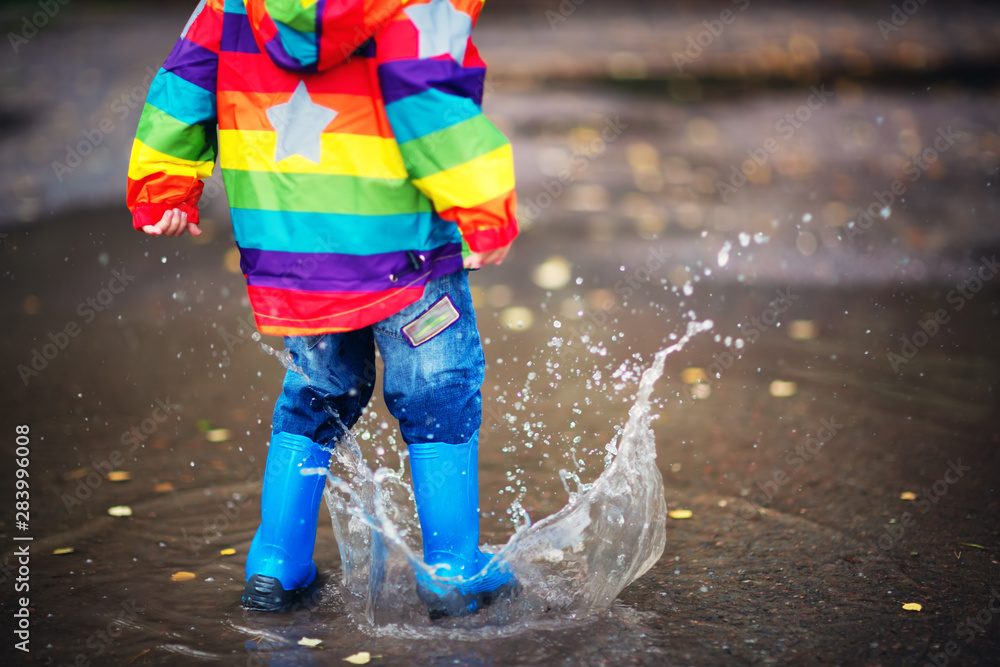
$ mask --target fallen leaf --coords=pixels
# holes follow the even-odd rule
[[[61,548],[57,548],[52,551],[53,555],[62,555],[74,553],[75,549],[71,547],[65,547]]]
[[[240,274],[243,272],[240,264],[241,256],[238,248],[234,247],[227,250],[223,258],[223,262],[226,269],[233,274]]]
[[[671,518],[680,520],[685,519],[689,519],[693,516],[693,512],[688,509],[676,509],[668,512],[668,516]]]
[[[795,395],[797,391],[797,387],[796,382],[776,380],[770,384],[769,389],[770,395],[774,397],[789,397]]]
[[[234,555],[237,551],[233,548],[225,548],[227,549],[222,549],[219,553],[223,556],[227,556]]]
[[[322,640],[304,637],[298,641],[298,644],[303,646],[314,647],[320,644]]]
[[[371,657],[370,653],[366,651],[363,651],[347,657],[343,660],[350,663],[359,665],[366,664],[370,661]]]
[[[959,542],[958,545],[963,546],[985,550],[989,550],[989,548],[978,544],[965,542]]]
[[[129,506],[125,505],[115,506],[111,507],[106,511],[109,515],[117,517],[127,517],[132,515],[132,510]]]
[[[216,443],[224,442],[230,439],[231,433],[229,429],[213,429],[206,432],[206,437],[209,442]]]
[[[922,611],[922,605],[918,603],[907,603],[902,605],[902,610],[913,611]]]
[[[63,474],[63,480],[70,481],[84,477],[91,471],[89,468],[82,468]]]
[[[171,580],[176,582],[187,581],[195,578],[196,574],[191,572],[185,571],[180,571],[175,573],[171,576]]]
[[[131,473],[124,471],[110,471],[107,476],[108,480],[112,482],[119,482],[131,480]]]
[[[701,382],[707,382],[708,379],[704,369],[698,367],[686,368],[682,373],[681,380],[686,384],[695,384]]]
[[[788,334],[790,338],[797,340],[808,340],[816,338],[818,333],[818,329],[814,321],[810,320],[794,320],[789,324]]]
[[[164,482],[154,485],[154,491],[158,493],[162,493],[171,491],[176,490],[172,483],[168,482]]]
[[[917,496],[914,492],[907,491],[900,493],[899,499],[909,501],[915,500]]]

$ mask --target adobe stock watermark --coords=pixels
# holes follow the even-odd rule
[[[912,334],[901,336],[899,352],[888,352],[887,359],[893,370],[898,373],[900,366],[907,363],[939,333],[941,326],[951,321],[951,315],[946,308],[937,309],[928,319],[918,321],[918,327]],[[961,311],[970,300],[991,280],[1000,272],[1000,265],[994,255],[990,258],[982,257],[976,273],[970,278],[956,285],[946,296],[946,302],[950,304],[955,312]]]
[[[933,144],[925,149],[918,155],[904,163],[901,168],[903,174],[910,177],[909,184],[902,179],[896,179],[890,185],[888,190],[872,192],[875,200],[866,207],[856,209],[853,213],[854,220],[850,221],[847,226],[846,236],[852,243],[873,226],[876,218],[888,219],[891,212],[891,207],[895,200],[905,194],[909,186],[918,181],[925,172],[946,152],[957,142],[961,135],[952,131],[951,125],[947,128],[938,128]]]
[[[543,180],[542,185],[545,191],[527,199],[527,203],[520,207],[524,219],[529,222],[535,221],[540,214],[549,207],[565,192],[566,186],[576,180],[589,168],[591,164],[606,152],[607,146],[617,141],[629,126],[620,120],[620,115],[613,119],[607,118],[601,132],[586,145],[584,150],[577,148],[569,159],[570,167],[561,171],[554,177]]]
[[[94,492],[105,482],[112,471],[119,470],[125,461],[125,453],[119,449],[115,449],[102,461],[92,461],[91,466],[95,469],[84,476],[78,476],[76,486],[72,493],[63,493],[61,499],[67,512],[72,513],[73,509],[91,498]],[[182,410],[182,406],[171,403],[169,396],[164,400],[156,399],[154,408],[151,415],[121,434],[120,439],[121,444],[128,447],[127,453],[132,454],[171,416]]]
[[[732,530],[737,518],[745,522],[759,517],[763,510],[763,506],[772,501],[782,487],[789,483],[806,464],[816,458],[822,447],[829,443],[844,426],[837,422],[837,417],[821,418],[815,437],[808,437],[792,451],[786,454],[785,463],[790,469],[781,468],[774,470],[769,480],[756,483],[757,490],[741,498],[734,518],[726,518],[723,526],[728,530]]]
[[[214,516],[202,520],[202,529],[200,533],[192,535],[184,531],[184,537],[195,556],[199,555],[203,549],[222,538],[224,534],[241,515],[250,500],[250,494],[234,493],[230,499],[220,503]],[[246,480],[246,484],[255,484],[263,481],[259,473],[253,472]]]
[[[59,354],[69,346],[74,338],[81,333],[81,325],[75,320],[70,320],[61,329],[47,334],[48,342],[42,344],[40,350],[36,347],[32,349],[29,364],[18,364],[17,370],[24,385],[28,385],[31,378],[39,376]],[[120,270],[111,270],[112,277],[97,294],[84,300],[77,305],[76,312],[83,320],[83,324],[88,324],[94,321],[99,313],[106,311],[117,295],[123,293],[126,287],[135,280],[135,276],[128,275],[123,265]]]
[[[913,501],[914,507],[922,515],[927,514],[949,491],[950,487],[958,483],[966,472],[972,471],[972,467],[963,465],[960,459],[948,462],[948,466],[941,478],[937,480],[932,484],[923,488]],[[903,538],[908,530],[917,526],[917,519],[912,512],[903,512],[899,519],[893,519],[883,525],[882,535],[875,541],[875,547],[882,551],[888,551],[895,547]]]
[[[977,634],[986,632],[987,628],[992,624],[995,616],[1000,615],[1000,592],[997,585],[991,585],[989,592],[991,596],[985,605],[956,626],[955,634],[960,639],[964,639],[966,646],[976,639]],[[961,647],[956,640],[947,641],[943,646],[938,645],[942,650],[938,652],[928,652],[925,667],[945,667],[961,653]]]
[[[888,41],[890,37],[894,32],[899,31],[920,8],[920,6],[925,4],[928,0],[905,0],[899,4],[890,5],[892,10],[888,21],[884,19],[880,19],[875,23],[879,29],[884,41]]]
[[[727,26],[733,23],[739,15],[732,10],[727,8],[721,11],[717,19],[704,20],[700,25],[701,29],[694,35],[689,34],[687,38],[687,47],[683,52],[674,51],[672,55],[673,61],[679,72],[683,73],[685,66],[692,63],[708,49],[725,30]],[[736,6],[741,13],[750,7],[750,0],[730,0]]]
[[[36,36],[61,10],[70,0],[40,0],[37,4],[40,10],[30,15],[23,15],[19,32],[9,32],[7,37],[15,56],[19,53],[20,48]]]
[[[224,325],[218,328],[219,333],[225,343],[226,349],[226,353],[221,362],[221,367],[228,367],[231,363],[231,358],[237,347],[249,341],[253,340],[253,336],[256,331],[256,326],[245,316],[236,318],[234,333],[231,333]]]
[[[72,664],[78,667],[88,667],[92,664],[91,660],[101,657],[110,645],[121,636],[125,628],[130,624],[135,624],[138,619],[136,600],[132,599],[123,603],[116,617],[112,618],[105,628],[94,633],[87,638],[85,645],[87,650],[79,653],[75,658]],[[96,664],[106,664],[106,659],[97,661]]]
[[[727,346],[727,351],[714,354],[712,363],[707,368],[708,376],[720,379],[724,371],[728,370],[735,362],[747,344],[753,344],[759,340],[760,336],[779,321],[779,317],[791,308],[801,297],[792,293],[792,288],[775,289],[777,299],[767,306],[758,316],[748,317],[741,322],[738,328],[740,332],[739,337],[733,339]]]
[[[557,8],[558,11],[547,10],[545,16],[552,30],[556,30],[561,25],[569,20],[580,6],[585,5],[588,0],[561,0]]]
[[[760,148],[746,150],[749,159],[743,161],[739,166],[731,165],[729,181],[716,180],[716,189],[724,202],[728,201],[728,197],[744,186],[753,175],[769,161],[771,156],[779,150],[780,144],[774,136],[766,138]],[[796,132],[812,119],[814,113],[820,110],[827,102],[835,97],[835,93],[826,90],[824,83],[817,88],[815,85],[810,87],[811,94],[806,101],[792,112],[786,114],[774,124],[774,128],[785,141],[790,140]]]
[[[614,293],[626,300],[652,280],[656,273],[665,266],[671,255],[666,244],[658,247],[650,248],[643,263],[629,272],[613,286]],[[623,306],[614,299],[608,299],[602,306],[585,308],[577,313],[578,322],[560,325],[567,338],[571,337],[585,343],[589,342],[589,335],[578,326],[579,321],[584,321],[597,329],[602,329],[608,324],[610,317],[621,311]],[[558,348],[559,353],[564,352],[569,345],[557,344],[548,344]]]
[[[407,151],[405,155],[406,166],[410,173],[424,175],[440,170],[440,165],[436,157],[438,149],[448,149],[448,143],[454,139],[447,131],[439,131],[421,137],[419,142],[421,147],[416,151]],[[460,98],[440,111],[440,127],[453,127],[467,118],[469,100],[465,98]],[[482,85],[476,88],[476,93],[484,102],[492,97],[502,85],[488,75],[483,80]]]
[[[66,176],[83,164],[85,158],[92,154],[96,148],[103,144],[107,137],[117,129],[115,118],[120,122],[124,120],[137,108],[141,109],[144,105],[149,88],[159,69],[152,66],[146,66],[147,75],[140,84],[134,87],[114,100],[110,107],[112,114],[104,117],[93,128],[81,130],[82,139],[74,145],[68,143],[65,148],[66,154],[64,161],[53,161],[51,167],[60,184]]]

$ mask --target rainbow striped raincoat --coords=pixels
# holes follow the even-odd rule
[[[511,144],[481,112],[485,67],[470,37],[484,0],[201,0],[169,57],[153,81],[137,131],[129,165],[127,201],[137,229],[160,220],[165,211],[178,207],[197,223],[202,184],[218,159],[230,202],[233,226],[256,323],[263,334],[300,335],[357,330],[390,316],[421,298],[427,281],[462,269],[462,252],[486,252],[509,244],[517,234]]]

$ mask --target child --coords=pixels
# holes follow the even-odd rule
[[[469,37],[484,0],[202,0],[152,85],[138,128],[129,168],[128,201],[136,228],[152,235],[199,235],[197,201],[218,157],[230,202],[234,231],[257,325],[264,334],[281,335],[302,373],[288,372],[276,404],[262,492],[262,521],[248,554],[243,604],[247,609],[285,609],[317,576],[312,554],[324,476],[299,474],[303,468],[328,468],[332,445],[357,421],[373,392],[375,344],[385,361],[384,396],[408,446],[426,562],[441,576],[462,576],[461,584],[445,587],[418,569],[418,592],[435,617],[473,612],[514,587],[508,568],[479,551],[477,457],[484,361],[465,270],[502,262],[517,231],[511,146],[481,112],[485,66]]]

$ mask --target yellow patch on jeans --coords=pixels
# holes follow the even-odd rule
[[[437,336],[453,323],[459,320],[460,315],[447,294],[439,300],[430,308],[415,320],[403,327],[402,331],[412,347],[417,347]]]

